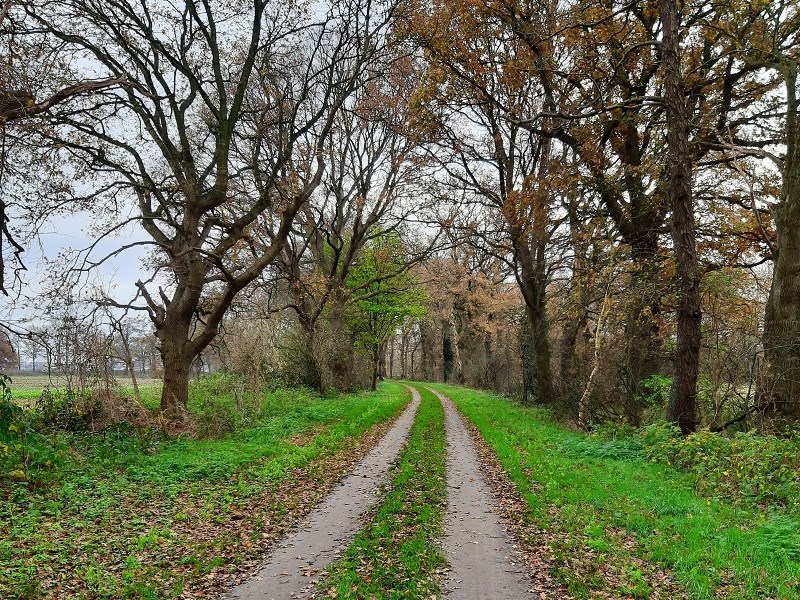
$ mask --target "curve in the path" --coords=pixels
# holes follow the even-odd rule
[[[480,469],[480,463],[475,446],[461,416],[447,397],[435,390],[430,389],[442,402],[445,413],[445,425],[447,441],[447,482],[448,502],[445,525],[444,552],[450,566],[442,587],[447,597],[453,600],[525,599],[534,597],[531,580],[522,553],[515,548],[508,532],[492,509],[494,502],[490,487]]]
[[[314,589],[313,579],[333,561],[338,551],[342,550],[361,528],[361,517],[375,500],[381,486],[385,481],[390,467],[397,459],[413,423],[420,400],[419,393],[411,387],[412,401],[385,436],[357,466],[352,474],[343,479],[327,498],[308,515],[298,530],[279,543],[268,558],[266,564],[256,576],[232,589],[226,597],[241,600],[294,600],[310,595]]]

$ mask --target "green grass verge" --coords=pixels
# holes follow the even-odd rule
[[[374,393],[323,399],[299,392],[279,392],[265,396],[259,425],[222,440],[147,441],[119,430],[102,434],[57,434],[60,457],[47,478],[36,483],[7,481],[0,484],[0,598],[80,597],[85,598],[170,598],[206,581],[220,566],[239,561],[267,532],[280,530],[280,519],[300,503],[315,501],[314,491],[322,478],[335,478],[336,461],[307,477],[300,472],[332,457],[346,457],[358,440],[373,426],[399,413],[409,396],[400,385],[386,382]],[[306,493],[299,488],[304,485],[312,491]]]
[[[422,401],[406,447],[391,474],[391,483],[385,497],[370,523],[359,533],[341,558],[330,566],[320,586],[331,598],[425,598],[438,597],[440,593],[436,570],[446,563],[436,540],[442,535],[445,492],[445,444],[443,411],[439,400],[428,391],[421,390]]]
[[[602,593],[648,598],[650,591],[631,557],[652,561],[668,567],[691,598],[800,598],[800,522],[786,514],[736,507],[722,500],[697,496],[692,478],[671,468],[646,461],[632,453],[610,454],[606,442],[560,428],[545,411],[522,407],[506,399],[471,390],[439,385],[486,439],[523,498],[535,524],[557,534],[555,575],[579,599]],[[598,573],[601,564],[611,563],[616,571],[627,573],[625,589],[606,589],[609,583],[601,577],[586,577],[569,568],[569,556],[579,556],[581,561],[594,561]],[[626,536],[637,541],[633,548],[624,543]]]

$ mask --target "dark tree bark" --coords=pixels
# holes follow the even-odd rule
[[[375,392],[379,380],[385,378],[386,343],[386,342],[371,346],[371,363],[372,367],[371,372],[371,390]]]
[[[551,367],[551,354],[549,336],[549,329],[546,311],[546,296],[545,292],[546,278],[543,257],[535,257],[525,245],[515,246],[515,252],[519,267],[517,278],[524,297],[526,321],[523,326],[523,366],[526,383],[526,399],[538,404],[552,404],[555,399]]]
[[[395,348],[397,339],[395,335],[387,342],[390,344],[388,357],[387,364],[388,378],[392,379],[394,375]]]
[[[764,337],[764,374],[759,384],[758,400],[760,409],[792,423],[800,418],[800,164],[797,79],[798,67],[796,62],[787,60],[778,66],[785,80],[787,103],[785,130],[786,154],[783,166],[783,182],[780,202],[774,210],[777,239],[774,251],[773,277],[765,313]]]
[[[421,345],[421,364],[420,366],[422,378],[427,381],[436,382],[443,382],[443,335],[440,324],[436,323],[420,323]]]
[[[577,416],[580,394],[581,376],[586,363],[585,357],[579,348],[579,336],[585,329],[588,321],[589,309],[591,302],[590,291],[584,279],[588,274],[587,253],[587,240],[591,235],[585,230],[577,212],[577,198],[572,196],[564,206],[567,212],[570,234],[569,238],[573,253],[571,269],[570,295],[572,299],[568,315],[563,325],[562,335],[559,344],[559,364],[558,373],[559,383],[558,387],[561,398],[567,404],[572,416]]]
[[[667,109],[667,141],[668,151],[667,174],[667,191],[672,214],[672,235],[676,268],[676,284],[678,297],[677,314],[677,341],[675,351],[675,374],[667,408],[667,419],[679,426],[684,435],[696,430],[697,383],[701,334],[701,311],[699,297],[700,274],[697,257],[695,220],[692,193],[692,155],[689,145],[689,118],[681,66],[679,30],[680,24],[680,5],[678,0],[659,0],[659,12],[663,30],[661,53],[661,67],[664,84],[664,99]]]

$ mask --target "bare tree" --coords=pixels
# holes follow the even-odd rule
[[[122,361],[126,367],[127,373],[131,380],[134,391],[134,396],[137,402],[141,403],[141,395],[138,383],[137,372],[135,365],[132,347],[132,338],[134,334],[134,326],[130,319],[126,319],[125,315],[119,316],[108,310],[106,314],[108,320],[111,328],[111,347],[116,357]]]
[[[0,5],[0,55],[7,57],[0,64],[0,189],[3,188],[6,171],[13,169],[17,142],[28,131],[44,125],[44,119],[51,109],[82,96],[123,84],[125,75],[98,79],[76,73],[65,67],[58,55],[58,50],[45,42],[41,35],[31,33],[25,21],[26,8],[33,3],[29,0],[4,0]],[[7,294],[5,271],[9,262],[16,262],[18,269],[25,269],[20,259],[24,249],[12,228],[5,195],[0,193],[0,291]],[[24,158],[19,159],[20,166],[26,162]]]
[[[44,339],[46,335],[46,331],[42,326],[30,326],[22,337],[22,342],[27,354],[31,358],[32,364],[32,371],[35,373],[37,369],[37,359],[45,350],[46,345]]]
[[[51,114],[55,127],[39,133],[42,140],[57,146],[61,157],[71,160],[82,181],[58,202],[86,206],[109,218],[98,232],[98,241],[123,230],[130,222],[140,224],[148,239],[123,244],[108,256],[95,257],[94,245],[79,255],[78,269],[90,269],[131,247],[146,246],[152,249],[153,277],[137,283],[138,292],[131,303],[105,299],[108,304],[148,313],[155,327],[164,368],[164,385],[160,408],[169,421],[181,422],[185,417],[190,366],[215,337],[225,314],[235,297],[277,258],[284,245],[296,215],[320,183],[325,167],[325,145],[336,115],[357,86],[383,43],[383,34],[393,15],[389,3],[344,0],[315,5],[311,13],[294,5],[262,0],[248,3],[196,0],[172,6],[153,0],[132,4],[126,1],[69,0],[65,2],[44,1],[25,6],[32,30],[42,31],[75,60],[113,78],[125,78],[126,87],[102,89],[86,99],[87,111],[63,109]]]
[[[335,339],[340,350],[329,357],[334,387],[341,390],[352,389],[353,352],[352,340],[346,339],[344,317],[346,307],[360,300],[372,281],[359,290],[345,285],[365,246],[386,233],[396,231],[411,239],[411,228],[423,215],[430,203],[423,183],[432,176],[429,169],[431,161],[426,159],[417,142],[405,135],[409,112],[408,100],[416,83],[411,60],[407,57],[388,57],[381,70],[382,77],[361,89],[337,117],[326,145],[326,155],[329,168],[317,195],[300,210],[290,240],[284,247],[278,263],[287,281],[292,300],[292,305],[312,347],[320,318],[324,318],[327,334]],[[426,256],[438,239],[435,235],[432,240],[420,241],[407,256],[408,262],[398,266],[403,271]],[[393,278],[400,272],[381,272],[375,275],[381,278]]]

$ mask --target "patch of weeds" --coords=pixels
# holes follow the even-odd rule
[[[387,494],[371,519],[350,545],[341,559],[330,566],[318,587],[331,598],[439,598],[440,590],[436,571],[446,563],[436,540],[442,535],[445,492],[445,449],[444,416],[439,399],[424,389],[421,403],[405,449],[392,472]]]
[[[642,445],[638,438],[605,440],[587,436],[582,438],[567,438],[560,442],[560,449],[566,454],[582,458],[591,458],[617,460],[640,460],[642,456]]]
[[[642,437],[644,454],[649,460],[671,466],[692,475],[699,494],[711,497],[724,497],[734,502],[754,507],[785,509],[800,516],[800,432],[782,437],[739,432],[729,436],[705,430],[683,437],[673,425],[659,423],[647,427]]]

